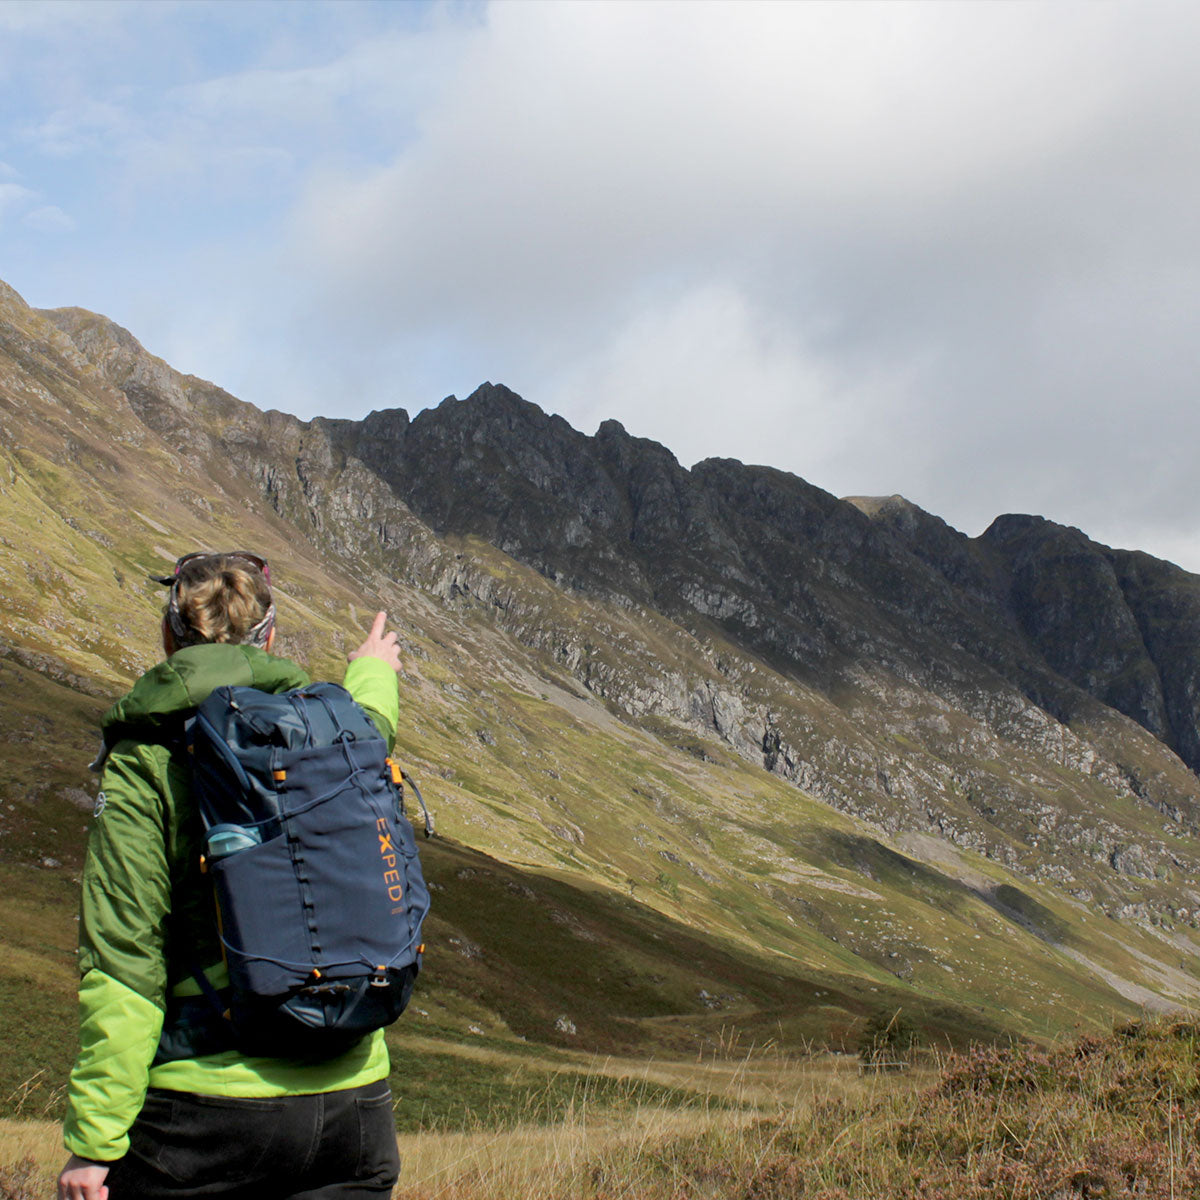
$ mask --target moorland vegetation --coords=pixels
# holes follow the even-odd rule
[[[1188,1200],[1200,1196],[1200,1019],[1180,1018],[1128,1022],[1104,1036],[1088,1035],[1049,1048],[1019,1043],[980,1045],[946,1055],[910,1051],[911,1076],[856,1074],[853,1065],[817,1055],[801,1062],[754,1048],[738,1059],[736,1045],[706,1061],[668,1064],[622,1076],[610,1062],[582,1072],[560,1069],[539,1087],[487,1097],[470,1070],[452,1074],[480,1107],[460,1110],[453,1129],[437,1122],[399,1137],[405,1164],[396,1200],[508,1200],[516,1194],[534,1200]],[[60,1156],[56,1128],[46,1121],[0,1121],[0,1200],[29,1200],[46,1195]],[[671,1071],[688,1088],[653,1083],[653,1076]]]

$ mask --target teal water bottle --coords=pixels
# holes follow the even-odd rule
[[[207,834],[207,857],[210,861],[225,857],[260,844],[261,835],[258,829],[235,824],[219,824],[211,827]]]

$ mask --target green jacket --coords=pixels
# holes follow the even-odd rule
[[[297,664],[245,645],[206,644],[182,649],[146,673],[102,718],[107,756],[84,869],[80,919],[80,1051],[70,1078],[64,1140],[69,1151],[87,1159],[111,1162],[126,1153],[129,1128],[140,1109],[148,1086],[208,1095],[263,1097],[341,1090],[378,1080],[390,1069],[382,1030],[367,1037],[343,1056],[319,1063],[244,1057],[233,1051],[153,1066],[169,995],[184,996],[200,992],[190,970],[195,963],[218,988],[228,982],[220,953],[210,884],[199,874],[200,821],[191,797],[187,772],[167,747],[186,717],[218,686],[247,686],[278,693],[310,682]],[[343,685],[366,710],[391,747],[399,718],[395,671],[377,658],[358,658],[348,665]]]

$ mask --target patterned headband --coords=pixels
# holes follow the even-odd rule
[[[196,633],[184,619],[179,609],[179,584],[181,580],[181,569],[190,564],[208,558],[233,558],[242,560],[262,573],[269,586],[270,580],[270,571],[266,560],[257,555],[241,551],[224,552],[193,552],[180,557],[176,562],[173,573],[168,576],[149,576],[154,581],[171,587],[166,613],[167,622],[178,647],[182,648],[196,643]],[[272,599],[263,618],[246,632],[240,642],[265,649],[275,621],[276,608]]]

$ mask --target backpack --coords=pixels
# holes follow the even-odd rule
[[[200,707],[185,734],[194,794],[204,831],[202,868],[213,878],[219,931],[232,987],[227,998],[221,997],[198,969],[192,971],[211,1007],[218,1009],[236,1048],[251,1055],[321,1058],[341,1053],[364,1035],[394,1021],[408,1004],[424,951],[420,933],[430,905],[413,830],[405,810],[403,782],[411,784],[425,817],[425,836],[432,836],[432,824],[418,788],[388,756],[386,743],[365,711],[337,684],[319,683],[273,695],[248,687],[218,687]]]

